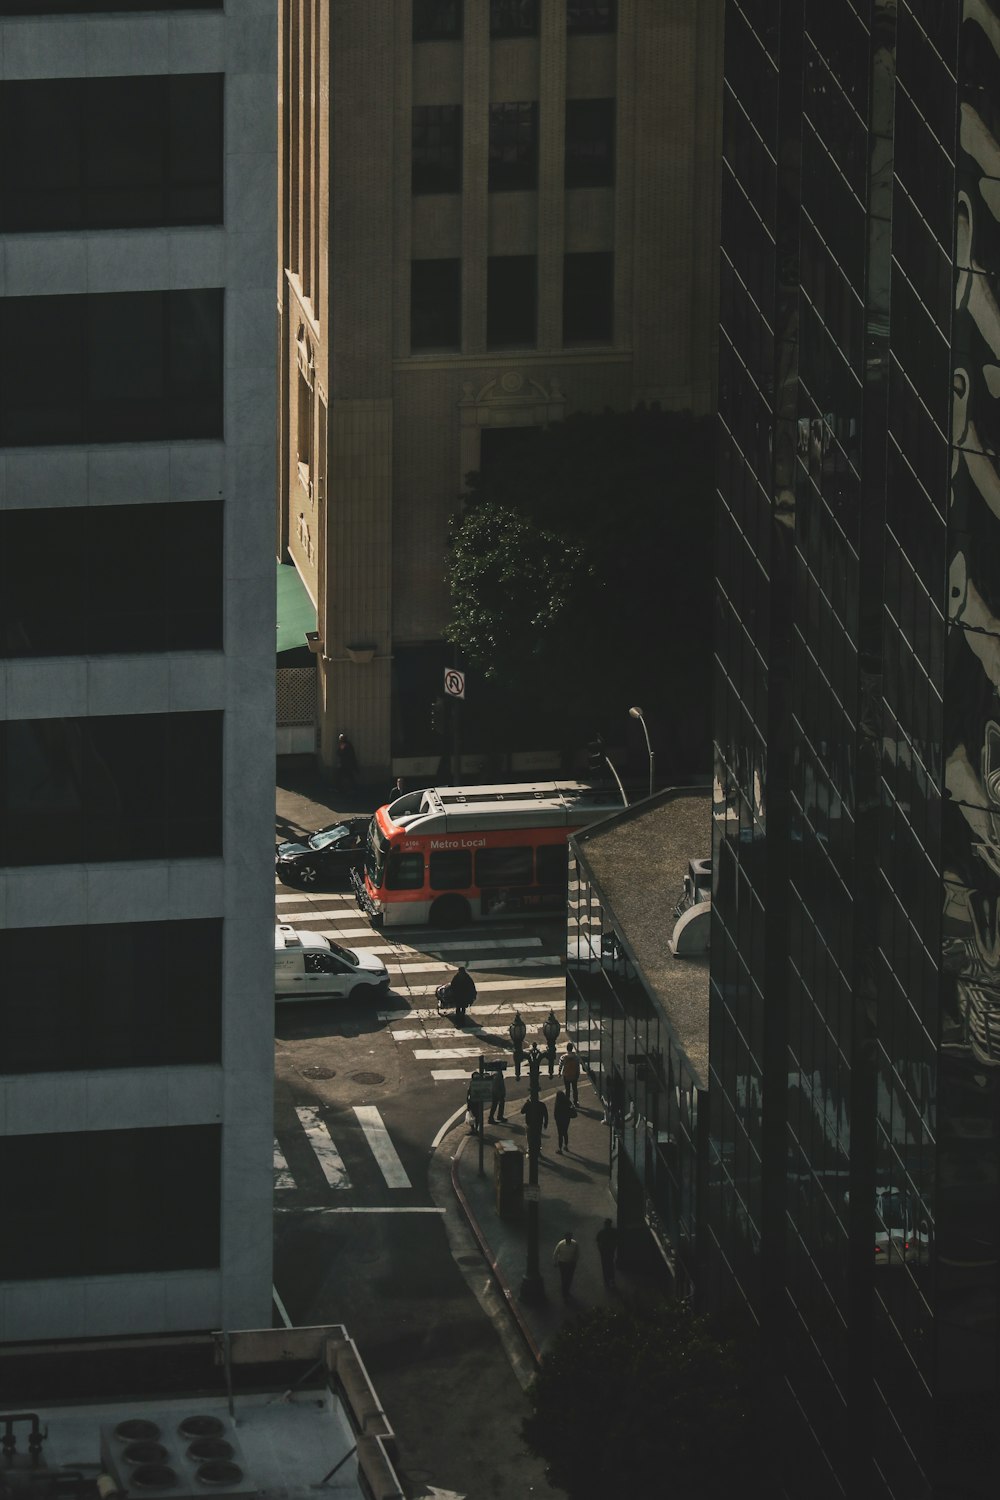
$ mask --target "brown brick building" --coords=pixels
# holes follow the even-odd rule
[[[440,683],[447,604],[442,562],[447,526],[468,472],[487,462],[509,429],[547,423],[577,411],[627,408],[643,400],[707,413],[714,405],[723,0],[363,0],[281,0],[279,264],[280,374],[279,557],[293,561],[317,609],[319,747],[329,765],[338,730],[347,730],[369,775],[430,771],[429,707]]]

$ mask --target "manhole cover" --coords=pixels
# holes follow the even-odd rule
[[[369,1085],[380,1084],[385,1081],[384,1075],[374,1072],[358,1072],[351,1075],[352,1080],[360,1084]]]
[[[336,1070],[321,1066],[307,1066],[299,1070],[302,1077],[313,1080],[328,1080],[336,1077]]]

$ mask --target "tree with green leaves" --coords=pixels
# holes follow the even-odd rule
[[[652,722],[669,720],[673,733],[686,724],[693,754],[707,758],[706,685],[710,662],[714,464],[713,419],[640,407],[632,411],[578,414],[544,429],[525,429],[523,440],[506,443],[488,468],[472,476],[464,507],[452,522],[446,575],[452,604],[447,638],[460,649],[466,664],[485,681],[538,713],[544,704],[553,719],[579,740],[589,738],[603,722],[616,726],[629,703],[642,702]]]
[[[738,1493],[750,1497],[774,1495],[768,1480],[770,1461],[762,1416],[761,1386],[737,1345],[716,1335],[707,1321],[680,1302],[665,1301],[646,1307],[594,1307],[565,1322],[546,1350],[540,1372],[527,1392],[532,1409],[523,1426],[528,1445],[545,1460],[551,1485],[565,1490],[571,1500],[603,1500],[612,1495],[634,1500],[666,1494],[712,1500],[732,1497],[736,1475]]]

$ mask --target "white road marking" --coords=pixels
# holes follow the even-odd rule
[[[495,1030],[486,1026],[478,1025],[473,1027],[463,1026],[459,1031],[452,1027],[441,1027],[437,1029],[395,1030],[389,1031],[392,1038],[398,1042],[409,1041],[431,1041],[464,1039],[471,1036],[492,1038],[495,1034]],[[500,1042],[506,1048],[506,1042]]]
[[[485,1008],[477,1006],[477,1011],[480,1016],[512,1016],[518,1011],[522,1014],[533,1012],[547,1012],[552,1008],[549,1002],[527,1001],[518,1003],[500,1004]],[[414,1008],[377,1011],[377,1019],[382,1021],[439,1019],[444,1020],[447,1014],[435,1008]],[[412,990],[414,994],[433,993],[433,988],[423,987]],[[544,981],[534,981],[531,987],[535,988]],[[498,988],[510,987],[505,983],[494,986]]]
[[[298,1206],[277,1207],[275,1213],[314,1213],[337,1214],[362,1213],[379,1214],[405,1213],[420,1214],[443,1214],[445,1209],[432,1206],[406,1205],[379,1207],[369,1207],[358,1205],[338,1207],[325,1205],[304,1205]]]
[[[465,1113],[465,1106],[463,1105],[447,1118],[436,1134],[431,1144],[430,1151],[436,1150],[443,1138],[456,1122],[463,1118]],[[460,1076],[464,1077],[467,1075],[463,1074]]]
[[[470,1077],[470,1071],[466,1069],[444,1069],[440,1070],[432,1070],[431,1074],[433,1081],[450,1081],[457,1080],[468,1081]],[[464,1114],[464,1108],[457,1113]],[[447,1124],[444,1129],[448,1128]]]
[[[541,948],[542,938],[535,936],[505,938],[491,938],[432,941],[424,947],[417,947],[406,943],[389,940],[370,946],[369,951],[379,954],[393,953],[399,956],[411,956],[425,958],[439,952],[496,951],[520,948]],[[343,937],[375,936],[370,927],[359,927],[347,930],[338,927],[329,929],[329,935]],[[311,923],[330,917],[338,917],[338,912],[322,909],[310,909],[298,915]],[[558,957],[548,960],[558,962]]]
[[[275,899],[277,903],[289,904],[296,903],[304,907],[312,900],[321,900],[325,902],[338,902],[349,905],[354,915],[359,914],[356,901],[352,893],[322,892],[313,897],[308,893],[301,892],[293,893],[276,891]]]
[[[566,984],[563,976],[530,978],[521,980],[514,978],[487,980],[477,983],[477,991],[481,994],[486,991],[505,990],[534,990],[558,987],[564,989]],[[409,986],[407,992],[414,996],[429,996],[435,994],[437,986],[424,984]],[[515,1008],[548,1009],[547,1005],[516,1005],[512,1002],[507,1008],[512,1015]],[[395,1014],[403,1016],[413,1012],[400,1011]]]
[[[352,1187],[344,1164],[317,1107],[297,1107],[295,1111],[329,1186],[340,1191]]]
[[[477,1058],[482,1055],[494,1055],[495,1049],[484,1047],[476,1047],[474,1048],[449,1048],[427,1049],[415,1049],[413,1055],[416,1060],[440,1060],[462,1058]]]
[[[273,1156],[274,1174],[274,1190],[295,1189],[297,1185],[294,1178],[288,1169],[288,1165],[277,1139],[275,1139]]]
[[[374,1106],[355,1106],[354,1111],[388,1187],[393,1188],[410,1188],[412,1184],[393,1145],[378,1109]]]

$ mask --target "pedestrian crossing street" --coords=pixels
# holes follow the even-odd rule
[[[396,1045],[405,1049],[436,1085],[466,1084],[479,1059],[511,1058],[508,1027],[518,1009],[527,1025],[526,1046],[534,1039],[544,1049],[540,1027],[552,1008],[563,1019],[566,980],[560,955],[544,951],[543,937],[524,931],[498,935],[497,930],[444,933],[420,929],[421,948],[376,931],[360,917],[352,893],[294,893],[276,883],[276,919],[382,957],[391,977],[390,995],[376,1016]],[[278,1211],[373,1212],[402,1211],[397,1194],[412,1186],[377,1108],[365,1105],[332,1113],[313,1106],[299,1106],[274,1141],[274,1196]],[[461,1025],[433,1005],[435,987],[447,981],[460,961],[476,975],[477,1002]],[[336,1206],[356,1188],[363,1191],[367,1206]],[[453,1090],[451,1108],[462,1106],[465,1092]],[[301,1198],[316,1199],[313,1207],[301,1205]]]

